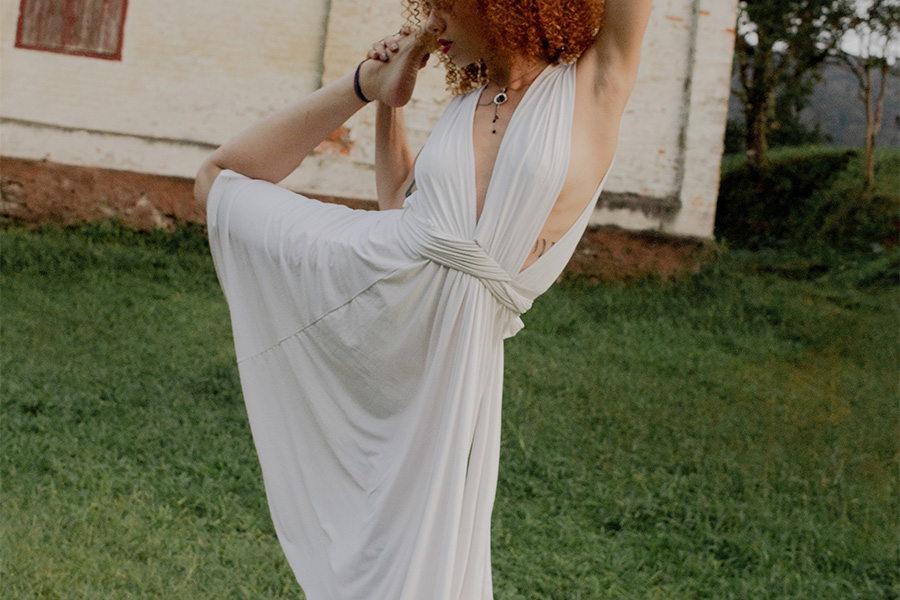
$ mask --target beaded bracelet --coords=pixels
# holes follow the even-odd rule
[[[361,65],[366,61],[362,61],[358,66],[355,72],[354,79],[354,89],[355,93],[359,99],[363,102],[367,104],[371,102],[371,100],[367,99],[363,93],[360,84],[359,80],[360,72]]]

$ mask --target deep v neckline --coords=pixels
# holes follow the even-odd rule
[[[475,238],[484,220],[485,212],[489,205],[489,200],[495,179],[495,171],[507,144],[508,133],[516,123],[520,108],[527,103],[537,85],[548,73],[552,69],[561,65],[547,64],[533,81],[519,102],[514,109],[507,127],[502,136],[498,150],[491,168],[491,173],[485,193],[484,201],[480,216],[478,210],[476,164],[474,142],[475,115],[478,104],[486,85],[480,87],[474,92],[468,117],[468,138],[469,160],[471,171],[471,186],[470,195],[471,201],[466,204],[472,212]]]

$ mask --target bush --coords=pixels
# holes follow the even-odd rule
[[[768,139],[770,149],[794,146],[826,144],[832,141],[831,136],[824,132],[821,125],[817,124],[812,127],[808,127],[795,117],[790,119],[786,119],[778,123],[776,127],[770,129]],[[724,154],[729,155],[742,153],[746,152],[746,125],[743,119],[729,119],[726,123],[724,142]]]
[[[746,127],[743,120],[729,119],[726,124],[724,143],[724,153],[727,155],[742,153],[746,150]]]
[[[878,247],[897,245],[898,213],[900,209],[900,196],[883,194],[871,190],[845,189],[836,186],[816,194],[811,198],[809,214],[798,234],[800,241],[807,243],[819,243],[842,251],[868,251]]]
[[[755,249],[762,247],[801,241],[797,239],[799,232],[809,232],[808,220],[811,201],[818,192],[828,189],[856,154],[852,151],[787,153],[773,158],[762,182],[757,182],[748,165],[743,164],[723,174],[720,185],[715,226],[716,237],[733,246]]]
[[[716,218],[716,236],[733,247],[757,250],[761,248],[794,248],[819,257],[863,252],[871,257],[886,249],[897,247],[900,228],[900,188],[896,185],[900,177],[900,152],[888,149],[876,152],[876,187],[870,190],[862,189],[862,160],[854,151],[808,148],[787,148],[772,153],[770,167],[761,187],[757,185],[742,157],[732,156],[722,162],[723,173]]]

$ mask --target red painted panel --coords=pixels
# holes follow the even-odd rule
[[[16,47],[117,60],[121,59],[125,15],[127,7],[127,0],[21,0],[17,34]]]
[[[59,0],[23,0],[20,8],[19,33],[18,37],[22,43],[32,46],[40,46],[57,47],[62,36],[64,3]]]

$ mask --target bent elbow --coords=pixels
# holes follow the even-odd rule
[[[193,193],[195,201],[205,210],[209,194],[214,181],[222,169],[211,161],[211,159],[207,159],[200,168],[195,179]]]

